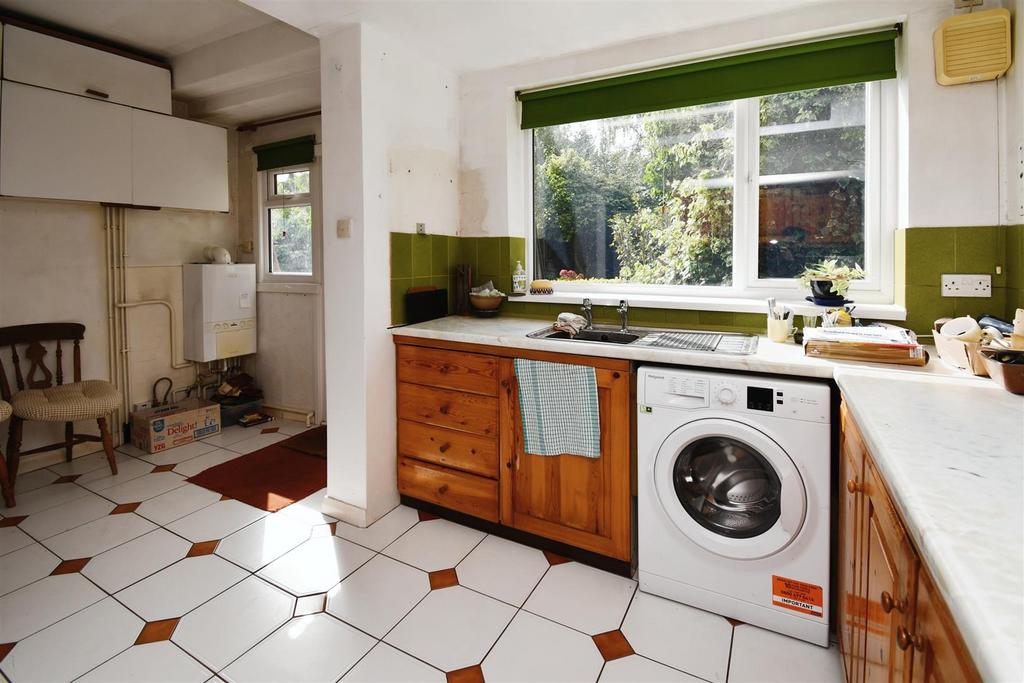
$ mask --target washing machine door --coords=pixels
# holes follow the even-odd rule
[[[664,441],[655,459],[652,474],[661,507],[677,527],[692,541],[710,552],[735,559],[756,559],[773,555],[788,546],[798,535],[805,519],[807,499],[804,483],[794,463],[776,441],[747,424],[724,418],[706,418],[682,425]]]

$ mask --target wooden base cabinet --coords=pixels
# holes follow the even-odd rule
[[[975,681],[980,680],[957,630],[920,561],[859,432],[844,403],[842,413],[839,542],[839,639],[847,683],[865,683],[915,681]]]
[[[539,353],[396,336],[398,415],[398,487],[403,495],[617,560],[632,561],[631,438],[633,415],[629,361],[563,354]],[[528,453],[524,447],[514,361],[515,357],[595,367],[601,427],[601,457],[594,459],[575,455],[543,456]]]

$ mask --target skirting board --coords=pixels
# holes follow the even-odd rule
[[[264,404],[261,409],[266,413],[280,419],[304,422],[306,427],[313,426],[314,422],[315,414],[307,410],[269,404]]]
[[[367,519],[367,511],[359,507],[333,498],[329,496],[325,495],[322,502],[321,509],[322,513],[338,519],[351,525],[364,528],[368,526]]]

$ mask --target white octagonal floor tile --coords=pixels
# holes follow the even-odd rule
[[[316,614],[296,618],[284,625],[220,673],[226,680],[234,682],[272,682],[289,681],[293,683],[335,681],[357,662],[377,642],[369,636],[325,614]]]
[[[427,521],[420,522],[383,550],[386,555],[429,572],[455,567],[486,535],[482,532],[441,519],[435,519]]]
[[[248,573],[213,554],[185,559],[123,590],[116,595],[117,599],[149,622],[182,616],[246,577]]]
[[[323,500],[326,494],[326,487],[296,502],[281,509],[276,513],[287,517],[296,522],[311,526],[333,523],[338,521],[333,517],[322,513]]]
[[[101,450],[86,455],[74,458],[70,463],[62,462],[48,467],[47,468],[61,476],[79,475],[87,473],[97,469],[109,466],[105,453]]]
[[[253,575],[183,617],[174,632],[172,640],[216,672],[222,669],[291,618],[294,605],[294,598]]]
[[[4,555],[34,543],[34,539],[16,526],[9,526],[7,527],[0,527],[0,556]]]
[[[170,642],[162,641],[141,645],[135,645],[91,671],[77,681],[84,683],[135,683],[141,681],[148,683],[201,683],[209,679],[211,672]]]
[[[16,642],[106,597],[104,593],[86,579],[76,573],[45,577],[44,578],[0,598],[0,643]]]
[[[220,448],[218,448],[175,465],[174,471],[185,477],[192,477],[207,469],[237,458],[241,454]]]
[[[14,488],[15,494],[20,494],[41,488],[54,482],[60,475],[47,469],[39,469],[27,472],[19,473]]]
[[[156,497],[145,501],[136,509],[136,513],[158,524],[166,525],[201,509],[220,501],[221,495],[213,491],[188,483],[181,486]]]
[[[116,507],[114,503],[96,494],[87,491],[85,495],[65,503],[31,515],[18,526],[38,540],[46,539],[105,516]]]
[[[3,508],[3,514],[7,517],[28,516],[65,503],[88,494],[87,490],[73,483],[63,483],[61,484],[54,484],[38,489],[17,496],[16,501],[17,505],[12,508]]]
[[[542,683],[550,681],[569,682],[594,682],[601,671],[604,660],[591,637],[524,611],[519,611],[482,663],[484,678],[489,683]]]
[[[590,635],[594,635],[618,629],[637,585],[634,581],[575,562],[570,562],[551,567],[524,605],[524,609]]]
[[[400,505],[368,527],[364,528],[357,527],[340,521],[337,526],[336,535],[379,552],[418,522],[418,515],[417,511],[404,505]]]
[[[539,550],[494,536],[488,536],[458,565],[457,570],[460,584],[520,607],[549,568],[548,560]]]
[[[111,514],[44,540],[43,544],[63,559],[72,559],[92,557],[140,536],[156,528],[154,524],[132,513]]]
[[[150,532],[92,558],[80,572],[109,593],[114,593],[184,558],[191,548],[191,544],[160,527]]]
[[[216,445],[203,441],[193,442],[155,453],[149,453],[141,452],[135,456],[149,462],[156,466],[172,464],[177,464],[209,452],[215,449]]]
[[[636,653],[668,665],[714,683],[724,682],[729,668],[729,655],[732,644],[733,627],[725,618],[698,609],[639,591],[630,606],[621,630]]]
[[[216,434],[203,438],[199,443],[208,444],[220,448],[242,440],[251,437],[252,433],[251,429],[244,428],[238,425],[230,425],[226,427],[222,427],[221,431]]]
[[[366,656],[340,680],[347,683],[443,683],[447,680],[444,673],[382,642],[376,645]]]
[[[46,576],[60,563],[60,559],[40,544],[34,543],[0,557],[0,596],[23,587]]]
[[[263,433],[257,432],[248,438],[230,444],[226,448],[240,454],[247,454],[281,441],[288,438],[288,435],[279,432]]]
[[[217,554],[253,572],[258,570],[310,538],[310,527],[291,520],[278,514],[270,514],[223,539],[217,547]]]
[[[411,610],[431,590],[427,573],[379,554],[350,575],[328,594],[326,611],[380,639]]]
[[[384,639],[388,643],[447,672],[480,663],[492,645],[515,614],[515,608],[460,586],[431,591]]]
[[[236,500],[231,499],[218,502],[203,508],[167,525],[167,529],[194,542],[222,539],[240,529],[265,516],[270,513]]]
[[[107,598],[19,642],[3,661],[4,672],[14,681],[69,681],[89,671],[132,645],[145,623],[112,598]]]
[[[373,552],[338,537],[322,537],[309,540],[262,569],[258,574],[294,595],[299,596],[325,592],[329,590],[373,556]]]
[[[102,490],[102,496],[119,504],[145,501],[179,487],[185,483],[185,478],[179,474],[172,472],[154,472]]]
[[[626,657],[607,662],[601,674],[600,683],[704,683],[703,680],[638,655],[631,655]]]
[[[729,673],[729,683],[841,683],[844,679],[843,668],[838,650],[835,646],[826,648],[745,624],[735,627]]]
[[[128,456],[119,454],[116,458],[118,469],[118,475],[112,475],[110,471],[109,466],[93,470],[84,474],[74,482],[79,485],[95,492],[99,492],[111,487],[151,473],[153,469],[153,464]]]

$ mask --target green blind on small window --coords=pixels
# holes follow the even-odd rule
[[[309,163],[315,159],[315,136],[311,135],[252,147],[257,159],[257,170],[260,171]]]
[[[896,74],[895,43],[898,31],[894,28],[886,30],[760,51],[541,90],[516,93],[522,105],[521,127],[525,129],[739,99],[814,88],[894,78]]]

